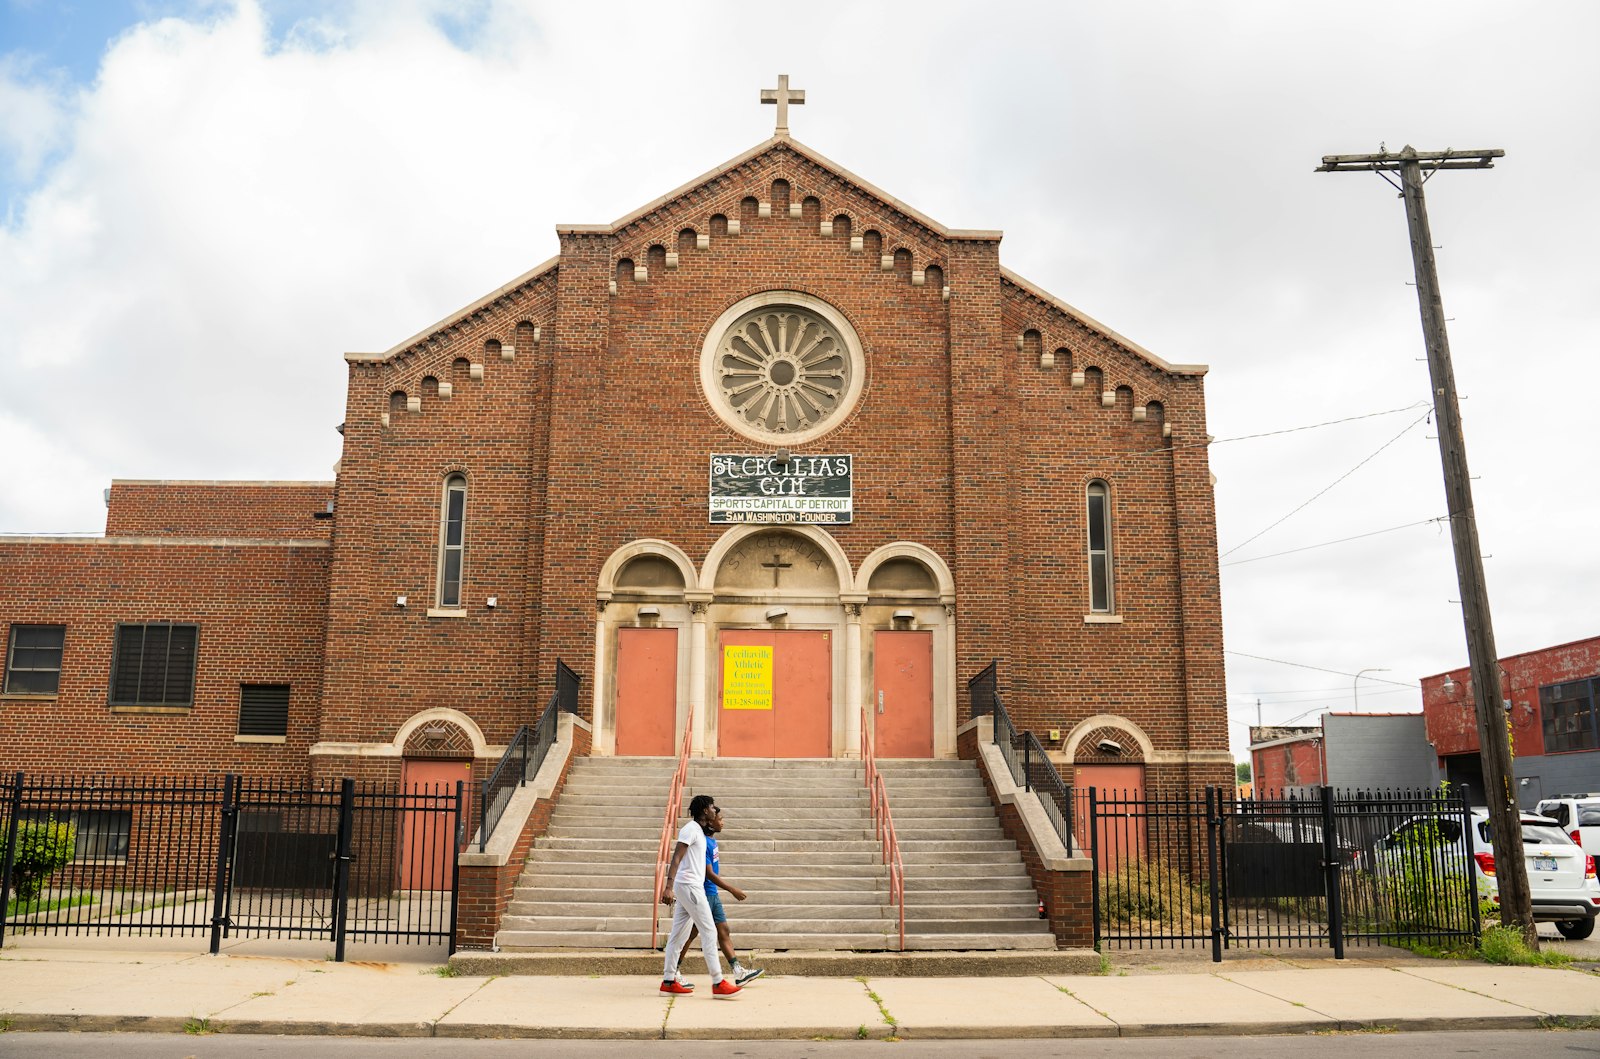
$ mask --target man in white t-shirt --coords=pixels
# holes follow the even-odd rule
[[[698,927],[704,958],[712,977],[712,994],[719,997],[733,996],[742,990],[738,984],[724,979],[711,909],[705,893],[707,833],[715,828],[706,825],[718,811],[712,796],[702,794],[694,797],[689,804],[690,820],[682,827],[659,897],[662,902],[674,906],[673,922],[665,952],[663,976],[660,992],[668,994],[688,994],[694,988],[677,980],[677,968],[682,950],[692,927]]]

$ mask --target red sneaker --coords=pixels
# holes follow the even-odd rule
[[[693,987],[674,980],[665,980],[661,983],[660,992],[664,994],[689,994],[693,992]]]
[[[714,984],[712,991],[714,996],[721,997],[729,997],[741,992],[742,987],[730,980],[725,979]]]

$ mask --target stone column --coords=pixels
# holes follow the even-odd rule
[[[846,758],[859,758],[861,754],[861,714],[864,703],[863,691],[865,684],[863,679],[864,661],[862,646],[861,613],[866,596],[841,596],[846,624],[845,635],[844,683],[845,711],[844,723],[845,743],[839,756]]]
[[[709,702],[714,696],[709,695],[706,659],[707,653],[707,611],[710,595],[688,594],[690,616],[688,706],[692,714],[693,735],[691,741],[691,753],[695,756],[706,756]]]

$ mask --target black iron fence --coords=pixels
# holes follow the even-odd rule
[[[1465,799],[1434,790],[1358,792],[1320,788],[1312,795],[1239,799],[1228,787],[1186,792],[1103,791],[1091,788],[1073,792],[1074,817],[1095,864],[1094,907],[1097,945],[1119,948],[1209,946],[1216,961],[1228,947],[1328,946],[1341,958],[1347,945],[1404,942],[1441,946],[1478,939],[1480,923]]]
[[[454,949],[457,880],[456,859],[462,836],[463,784],[398,786],[345,780],[333,790],[239,777],[96,779],[41,778],[15,773],[0,780],[0,943],[11,933],[209,936],[213,954],[227,937],[328,938],[342,961],[347,940],[445,942]]]
[[[485,849],[515,790],[537,775],[557,737],[560,712],[576,713],[580,677],[563,662],[557,659],[556,688],[536,722],[531,726],[520,726],[493,772],[481,785],[482,821],[478,838],[479,851]]]

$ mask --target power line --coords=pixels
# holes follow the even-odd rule
[[[1357,678],[1360,674],[1341,671],[1300,663],[1230,650],[1225,650],[1225,654],[1284,665],[1353,678]],[[1420,689],[1420,684],[1409,683],[1368,676],[1369,681],[1392,684],[1397,686]]]
[[[1218,558],[1224,557],[1252,542],[1282,523],[1324,495],[1369,462],[1432,414],[1431,409],[1405,427],[1381,446],[1315,494],[1290,511],[1249,538],[1224,552]]]
[[[1297,553],[1366,538],[1405,529],[1448,521],[1448,515],[1355,535],[1283,551],[1220,564],[1223,568]]]

